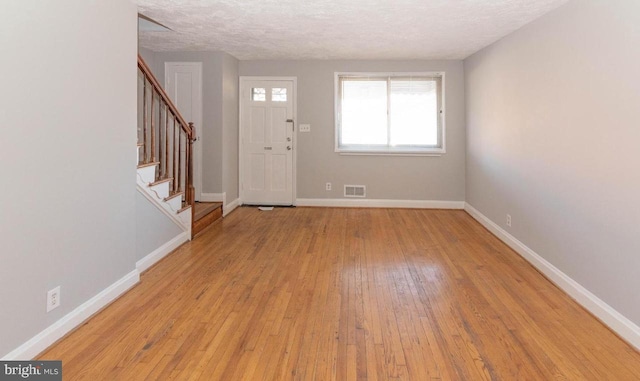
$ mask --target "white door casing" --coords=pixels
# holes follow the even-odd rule
[[[180,112],[186,121],[194,123],[196,134],[196,140],[193,144],[193,183],[195,190],[195,198],[198,202],[201,198],[202,188],[202,137],[203,133],[202,112],[203,108],[202,97],[202,62],[165,62],[165,90]]]
[[[272,205],[293,205],[295,198],[295,123],[296,79],[289,77],[240,77],[240,158],[240,197],[243,204]]]

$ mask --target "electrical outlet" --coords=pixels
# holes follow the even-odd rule
[[[311,128],[310,124],[300,124],[299,128],[299,132],[310,132],[310,128]]]
[[[326,185],[326,189],[327,191],[331,191],[332,189],[332,184],[329,182],[327,182]]]
[[[510,214],[507,214],[506,217],[506,225],[509,227],[511,227],[512,223],[512,219]]]
[[[47,312],[49,312],[56,308],[60,306],[60,286],[56,287],[57,288],[52,289],[47,292]]]

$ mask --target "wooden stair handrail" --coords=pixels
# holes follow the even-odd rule
[[[138,66],[155,90],[160,94],[163,101],[168,106],[172,113],[178,120],[182,128],[187,134],[192,141],[193,139],[193,132],[188,123],[184,119],[175,106],[171,100],[168,95],[159,83],[146,63],[142,57],[138,54]]]

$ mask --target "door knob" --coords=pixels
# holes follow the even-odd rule
[[[292,130],[296,131],[295,130],[295,123],[293,119],[287,119],[286,122],[288,123],[292,123]]]
[[[291,146],[287,146],[287,150],[291,150],[292,149]]]
[[[287,141],[291,141],[291,138],[289,137],[287,137]]]

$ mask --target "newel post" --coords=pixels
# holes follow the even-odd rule
[[[187,147],[188,153],[188,165],[187,172],[188,176],[187,191],[186,199],[188,204],[193,206],[195,201],[195,189],[193,185],[193,144],[196,140],[197,136],[195,132],[195,128],[193,123],[189,121],[190,134]]]

